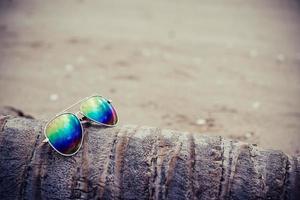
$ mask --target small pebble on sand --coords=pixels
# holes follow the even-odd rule
[[[53,101],[57,101],[59,97],[58,94],[51,94],[49,97],[50,100]]]
[[[258,101],[256,101],[252,103],[252,108],[255,109],[259,109],[261,105],[262,104]]]
[[[196,122],[197,125],[205,125],[206,123],[206,119],[198,119]]]
[[[68,72],[72,72],[74,70],[74,66],[70,64],[66,64],[68,65],[65,65],[65,70]]]
[[[254,136],[254,132],[248,132],[245,134],[245,138],[249,139],[250,138]]]

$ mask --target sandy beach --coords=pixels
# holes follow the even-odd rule
[[[29,0],[25,1],[0,1],[0,106],[13,106],[40,119],[48,119],[67,106],[88,95],[98,93],[112,100],[117,109],[121,124],[133,124],[159,127],[210,135],[218,135],[256,144],[261,147],[281,150],[290,154],[300,154],[300,1],[265,0],[243,1],[234,0],[226,1],[168,1],[139,1],[135,0],[123,1],[58,1],[48,1]]]

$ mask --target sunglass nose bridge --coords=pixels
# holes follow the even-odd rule
[[[83,117],[83,116],[80,111],[78,111],[74,114],[80,119]]]
[[[86,117],[79,111],[75,113],[76,117],[82,122],[86,121]]]

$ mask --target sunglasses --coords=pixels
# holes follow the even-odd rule
[[[44,129],[44,133],[46,138],[43,142],[44,143],[48,142],[52,148],[62,155],[67,156],[71,156],[77,153],[81,147],[84,133],[82,123],[82,119],[77,116],[80,114],[85,118],[97,124],[107,126],[114,126],[117,124],[118,120],[117,114],[113,106],[111,101],[99,95],[92,95],[81,100],[72,105],[64,110],[58,114],[47,123]],[[69,110],[80,103],[80,110],[75,114],[71,112],[66,112]]]

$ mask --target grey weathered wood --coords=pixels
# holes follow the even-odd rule
[[[45,122],[37,120],[13,116],[15,117],[2,117],[0,121],[0,199],[300,199],[300,158],[289,156],[279,151],[264,150],[255,146],[222,138],[155,128],[132,126],[124,126],[112,128],[105,128],[93,125],[86,125],[83,145],[80,151],[73,157],[64,157],[55,152],[48,144],[39,146],[44,137],[42,131]]]

